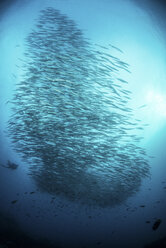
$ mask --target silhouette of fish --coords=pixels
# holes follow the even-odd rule
[[[8,160],[6,165],[0,164],[1,167],[2,165],[2,167],[14,170],[18,168],[18,164],[14,163],[9,160]]]
[[[13,96],[11,108],[12,114],[8,123],[8,130],[14,149],[29,165],[29,175],[33,178],[40,189],[49,193],[63,196],[72,201],[77,201],[83,204],[94,205],[105,207],[122,203],[130,196],[138,191],[143,177],[149,176],[149,164],[146,154],[139,144],[140,138],[136,131],[142,128],[141,122],[133,119],[133,109],[128,106],[133,95],[128,87],[128,82],[118,77],[122,70],[128,70],[128,64],[110,54],[110,47],[97,46],[88,41],[75,22],[54,8],[47,8],[42,10],[36,24],[27,37],[25,43],[25,60],[22,65],[24,73],[22,78],[18,84]]]
[[[161,219],[157,219],[154,223],[152,227],[153,230],[157,230],[161,223]]]

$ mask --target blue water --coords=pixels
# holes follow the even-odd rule
[[[165,33],[160,27],[158,22],[153,19],[146,8],[140,7],[132,1],[113,0],[109,1],[105,0],[101,1],[95,0],[90,1],[72,0],[50,0],[44,1],[37,0],[33,1],[19,1],[15,2],[5,9],[0,22],[0,141],[0,165],[6,165],[8,159],[20,166],[15,170],[0,166],[0,235],[4,234],[7,229],[14,223],[11,228],[12,232],[23,233],[34,239],[47,239],[47,243],[51,242],[56,247],[101,247],[106,248],[113,247],[132,247],[139,248],[150,242],[166,237],[166,218],[165,214],[166,200],[166,168],[165,164],[166,156],[165,150],[166,106],[166,88],[165,83],[166,77],[165,66],[166,62],[165,39]],[[131,75],[123,70],[119,76],[128,82],[132,94],[132,98],[129,105],[134,111],[134,116],[150,126],[145,127],[143,131],[136,131],[139,135],[144,137],[140,145],[145,148],[149,156],[153,156],[150,160],[150,177],[142,179],[141,185],[138,192],[126,199],[121,205],[106,207],[83,205],[77,202],[72,202],[61,196],[53,196],[45,192],[40,192],[34,181],[29,174],[28,165],[13,149],[11,141],[7,134],[7,123],[11,114],[11,105],[6,101],[10,101],[18,83],[23,79],[22,61],[25,49],[25,38],[31,32],[40,11],[47,7],[54,7],[76,22],[78,26],[91,41],[100,45],[106,46],[110,43],[123,51],[122,53],[115,49],[110,50],[111,54],[130,64]],[[156,219],[161,219],[161,224],[155,232],[152,228]],[[8,240],[12,239],[9,234]]]

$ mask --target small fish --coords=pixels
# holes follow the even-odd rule
[[[117,47],[110,44],[108,45],[110,46],[116,50],[122,53],[124,53],[121,49],[117,48]]]
[[[120,78],[116,78],[123,83],[128,84],[128,82],[127,81]]]
[[[12,77],[15,78],[17,78],[17,76],[13,73],[12,72]]]
[[[157,219],[154,223],[152,228],[153,230],[157,230],[161,223],[161,219]]]
[[[6,167],[10,169],[17,169],[18,168],[18,164],[16,164],[12,162],[9,160],[8,159],[7,166]]]
[[[147,104],[143,104],[145,105],[141,105],[140,107],[137,108],[139,109],[143,108],[147,106]]]
[[[0,164],[1,167],[2,165],[2,167],[14,170],[17,169],[18,165],[14,163],[13,163],[8,160],[7,165]]]
[[[12,103],[12,102],[8,100],[4,103],[7,104]]]
[[[10,202],[12,203],[10,204],[14,204],[19,200],[14,200]]]
[[[108,50],[108,48],[104,46],[97,44],[94,45],[97,46],[103,49]]]

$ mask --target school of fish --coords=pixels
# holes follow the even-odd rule
[[[84,37],[83,32],[77,27],[76,23],[54,8],[47,8],[42,10],[34,28],[26,38],[25,45],[26,49],[24,61],[22,65],[24,76],[22,80],[16,84],[16,88],[11,102],[12,113],[8,122],[8,130],[14,150],[29,164],[29,173],[34,179],[40,190],[64,197],[69,200],[79,202],[83,204],[105,207],[112,206],[122,203],[130,196],[138,191],[143,178],[149,175],[149,162],[145,149],[141,147],[139,143],[142,138],[139,133],[144,127],[141,121],[134,118],[133,109],[128,106],[132,95],[127,81],[120,77],[120,71],[130,73],[129,65],[116,57],[110,54],[110,47],[123,51],[110,45],[106,47],[94,44]]]

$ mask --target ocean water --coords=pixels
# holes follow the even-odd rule
[[[71,0],[19,1],[2,3],[0,23],[0,186],[0,247],[60,247],[93,248],[97,247],[110,248],[130,247],[140,248],[155,241],[162,243],[165,236],[166,218],[165,214],[166,200],[165,134],[166,112],[166,73],[165,68],[166,58],[163,8],[161,3],[114,0],[92,1]],[[158,243],[146,247],[159,247]]]

